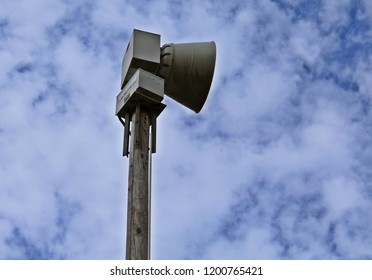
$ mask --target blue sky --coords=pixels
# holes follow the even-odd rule
[[[0,16],[0,259],[125,259],[125,239],[128,160],[121,157],[123,128],[115,116],[115,98],[120,89],[121,63],[131,32],[135,28],[161,34],[162,44],[215,40],[217,47],[216,69],[210,94],[202,111],[197,115],[169,98],[164,99],[167,107],[158,118],[158,147],[153,159],[152,259],[372,259],[372,114],[371,110],[372,32],[372,2],[367,0],[175,1],[143,1],[1,0]]]

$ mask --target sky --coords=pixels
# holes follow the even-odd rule
[[[122,59],[133,28],[161,34],[161,44],[206,41],[215,41],[217,48],[216,67],[210,92],[204,108],[198,115],[168,97],[163,100],[167,107],[158,118],[157,152],[152,159],[152,259],[372,259],[372,89],[372,2],[368,0],[218,0],[192,1],[109,0],[105,1],[71,0],[0,0],[0,259],[125,259],[128,159],[122,156],[123,127],[115,116],[115,101],[120,89]]]

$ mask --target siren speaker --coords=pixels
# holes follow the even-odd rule
[[[160,64],[156,74],[164,79],[164,90],[165,94],[189,108],[198,113],[202,108],[207,98],[213,77],[216,58],[216,45],[214,41],[210,42],[187,43],[181,44],[166,44],[161,49],[161,55]]]

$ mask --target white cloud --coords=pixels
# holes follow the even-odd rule
[[[333,27],[338,27],[346,25],[348,20],[348,12],[351,2],[350,0],[342,0],[340,1],[323,1],[322,3],[322,7],[320,15],[321,17],[322,23],[322,27],[326,30],[328,30]]]
[[[238,240],[231,242],[224,239],[217,240],[213,247],[209,251],[205,252],[204,258],[208,259],[212,259],[217,258],[214,256],[218,256],[217,259],[267,259],[267,256],[270,256],[270,259],[279,259],[280,257],[279,253],[280,247],[272,243],[272,238],[267,231],[259,228],[249,230],[242,240]]]
[[[324,191],[325,199],[329,208],[330,212],[337,217],[344,214],[345,212],[354,208],[362,208],[366,205],[363,197],[359,189],[359,183],[350,179],[351,178],[334,177],[336,178],[331,179],[328,181],[324,182]]]

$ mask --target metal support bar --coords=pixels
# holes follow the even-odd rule
[[[123,120],[119,115],[118,118],[120,122],[121,122],[124,127],[123,148],[123,156],[127,156],[128,158],[129,150],[129,145],[130,127],[130,117],[129,113],[126,113],[125,115],[124,122]]]
[[[128,158],[129,150],[129,145],[130,127],[130,116],[129,112],[126,112],[125,115],[125,123],[127,124],[124,128],[124,135],[123,152],[123,156],[127,156]]]
[[[156,153],[156,123],[157,117],[155,112],[153,111],[151,114],[151,153]]]

